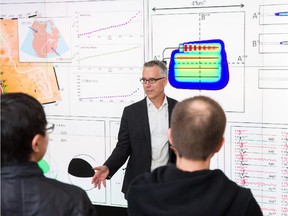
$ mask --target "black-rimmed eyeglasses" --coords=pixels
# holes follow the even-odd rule
[[[149,79],[141,78],[140,81],[142,84],[146,84],[148,82],[151,84],[153,84],[157,82],[157,81],[162,79],[166,77],[161,77],[159,78],[151,78]]]
[[[54,131],[55,124],[51,123],[48,123],[45,130],[46,130],[47,133],[50,134]]]

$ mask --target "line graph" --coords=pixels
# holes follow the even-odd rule
[[[253,192],[257,200],[267,214],[274,215],[273,213],[277,211],[275,205],[284,206],[283,199],[280,197],[284,195],[288,192],[283,190],[283,185],[287,183],[287,179],[285,174],[285,170],[287,171],[288,162],[287,159],[287,141],[288,135],[287,128],[276,127],[268,126],[270,127],[261,126],[263,127],[255,126],[236,126],[231,128],[231,157],[233,157],[232,164],[232,179],[241,186],[250,188]],[[279,195],[275,195],[276,190]],[[266,195],[262,195],[264,191]]]
[[[142,65],[142,59],[144,58],[143,53],[143,44],[136,44],[83,44],[79,45],[77,54],[78,62],[78,66],[89,66],[104,67],[108,65],[111,67],[136,67]]]
[[[72,105],[70,111],[75,115],[101,116],[108,115],[112,117],[116,117],[121,116],[122,110],[124,107],[143,98],[144,96],[142,85],[139,81],[139,77],[141,73],[141,68],[106,68],[96,67],[97,68],[82,67],[78,68],[73,68],[73,71],[70,76],[70,82],[73,87],[70,91],[71,97],[71,103]],[[91,109],[87,109],[88,106]],[[119,107],[116,110],[115,107]],[[107,112],[109,109],[109,115]]]
[[[94,30],[82,33],[79,33],[78,36],[79,37],[93,34],[94,33],[100,32],[101,31],[108,30],[112,29],[117,28],[128,25],[128,24],[132,23],[136,20],[137,23],[137,19],[140,13],[140,11],[137,11],[135,15],[134,15],[126,21],[125,21],[121,23],[110,25],[109,25],[102,27],[99,28]],[[80,16],[85,16],[82,14],[80,14]]]
[[[78,32],[77,37],[81,38],[85,37],[90,38],[96,37],[100,35],[143,35],[142,18],[142,13],[139,11],[132,11],[129,10],[125,11],[112,11],[90,12],[76,12],[76,24],[78,27]]]
[[[127,94],[111,95],[96,96],[86,97],[79,97],[80,102],[81,101],[88,100],[92,101],[93,100],[99,100],[103,101],[104,100],[108,100],[121,99],[125,100],[126,98],[133,97],[133,95],[137,94],[140,90],[138,87],[136,90],[132,91],[132,92]]]
[[[75,12],[75,18],[74,29],[77,36],[75,38],[75,54],[74,58],[76,61],[77,66],[83,66],[104,67],[108,65],[111,67],[138,67],[142,65],[144,60],[144,37],[143,14],[140,10],[128,9],[120,11],[111,10],[107,10],[101,11],[93,11]]]
[[[140,86],[138,76],[134,76],[134,78],[131,78],[131,75],[120,75],[112,74],[114,75],[92,74],[85,74],[84,73],[76,75],[77,89],[77,95],[79,102],[124,102],[128,102],[136,100],[142,96],[142,90],[140,90]],[[116,83],[123,83],[122,87],[117,87]],[[107,89],[107,86],[114,86],[114,88]]]

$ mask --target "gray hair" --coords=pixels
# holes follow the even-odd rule
[[[150,67],[157,66],[161,69],[160,70],[161,75],[164,75],[162,76],[167,77],[167,68],[165,63],[161,61],[157,60],[152,60],[148,62],[146,62],[144,63],[144,67]]]

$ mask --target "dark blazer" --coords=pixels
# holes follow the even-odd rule
[[[104,164],[108,167],[110,171],[109,175],[106,179],[110,179],[126,161],[129,158],[127,165],[122,188],[122,192],[126,195],[127,190],[129,185],[132,180],[140,174],[146,172],[150,172],[151,166],[151,160],[152,156],[151,149],[151,141],[149,124],[147,106],[146,97],[144,99],[129,106],[125,107],[122,115],[120,127],[118,135],[118,141],[116,146],[109,158],[108,158]],[[170,124],[170,119],[172,111],[177,102],[177,101],[171,98],[167,97],[169,117],[169,126]],[[170,153],[170,163],[175,163],[176,157],[174,153],[169,149]]]

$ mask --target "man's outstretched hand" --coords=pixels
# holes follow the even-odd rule
[[[96,171],[92,179],[92,182],[90,183],[94,184],[95,189],[97,186],[99,190],[100,188],[101,190],[101,182],[105,188],[106,186],[106,179],[109,174],[109,168],[105,165],[102,166],[94,167],[93,169]]]

